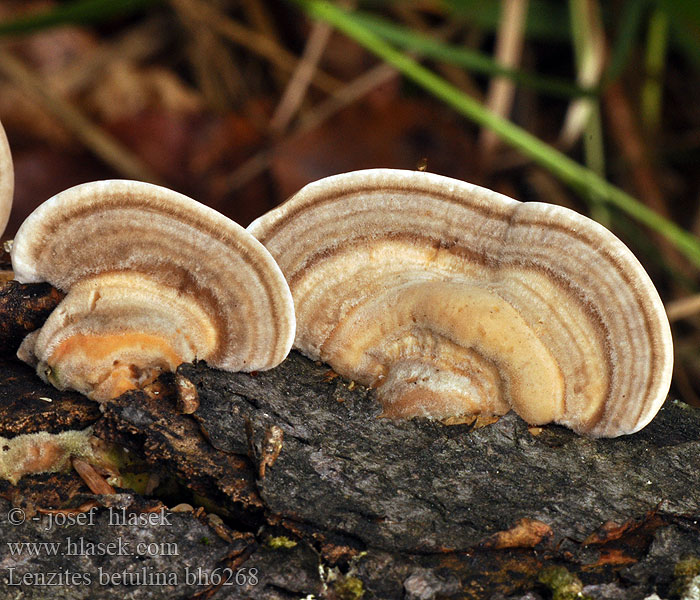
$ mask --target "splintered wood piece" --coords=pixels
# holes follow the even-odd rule
[[[181,414],[177,408],[178,395],[173,376],[165,375],[158,382],[141,390],[132,391],[102,404],[103,417],[95,426],[95,435],[106,441],[120,445],[134,452],[166,475],[174,475],[186,486],[217,505],[247,521],[256,516],[262,507],[256,488],[252,465],[246,457],[220,452],[211,446],[201,432],[196,422],[188,415]]]
[[[115,489],[98,473],[92,465],[84,460],[77,458],[73,458],[71,462],[73,467],[94,494],[109,495],[116,493]]]

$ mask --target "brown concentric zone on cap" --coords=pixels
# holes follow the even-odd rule
[[[166,201],[158,197],[154,202],[153,196],[113,192],[108,196],[101,196],[98,205],[100,211],[137,209],[159,215],[172,217],[236,249],[251,267],[264,288],[274,313],[273,317],[276,324],[283,311],[275,298],[272,285],[263,268],[252,256],[252,250],[232,235],[223,235],[222,229],[217,228],[217,224],[209,222],[197,212],[189,211],[177,204],[168,204],[168,211],[163,210]],[[59,230],[68,223],[96,212],[96,206],[85,203],[72,206],[60,214],[60,218],[54,218],[40,225],[49,238],[56,235]],[[180,280],[184,280],[199,294],[210,300],[210,306],[216,307],[216,314],[212,316],[220,327],[224,322],[225,315],[215,297],[209,290],[197,284],[194,278],[186,269],[173,265],[173,270]],[[45,244],[40,247],[35,247],[35,262],[39,262],[40,257],[50,252],[50,246]],[[274,348],[280,344],[280,327],[274,327]],[[230,334],[226,326],[219,329],[227,335],[226,343],[230,344]],[[147,274],[152,274],[147,265],[141,265],[141,270]],[[218,217],[218,213],[203,205],[199,207],[214,212],[213,216]],[[161,267],[165,269],[165,264],[161,262]]]
[[[470,204],[442,190],[425,187],[361,183],[334,193],[324,192],[312,201],[306,198],[304,203],[290,209],[284,218],[265,226],[264,234],[259,238],[265,245],[291,220],[307,210],[327,205],[364,193],[402,194],[407,192],[413,195],[422,193],[487,218],[501,220],[505,214],[510,221],[520,203],[500,209],[485,204]],[[612,355],[609,342],[610,332],[600,313],[578,290],[559,274],[543,266],[528,262],[512,261],[505,263],[460,245],[458,241],[445,241],[416,233],[393,232],[389,235],[384,235],[382,239],[427,243],[436,248],[444,248],[450,252],[489,267],[499,264],[511,265],[544,273],[577,301],[599,326],[605,352],[606,369],[611,373],[613,369]],[[625,268],[624,259],[610,253],[607,248],[598,246],[598,241],[582,230],[574,230],[550,220],[539,220],[518,215],[518,225],[543,226],[557,231],[596,250],[598,254],[611,264],[622,279],[626,283],[642,313],[644,329],[651,342],[650,373],[654,373],[662,363],[660,348],[662,344],[660,332],[654,326],[655,321],[649,313],[650,307],[645,297]],[[314,254],[304,263],[304,270],[336,253],[337,249],[325,248]],[[596,424],[602,418],[610,399],[611,386],[608,386],[606,397],[591,422]],[[371,241],[371,235],[358,235],[345,240],[360,244]],[[645,399],[654,385],[654,378],[648,376],[644,390]],[[301,275],[301,269],[288,277],[291,288]],[[637,417],[641,414],[645,407],[640,402]],[[296,195],[286,202],[294,202]],[[598,234],[605,236],[605,230]]]

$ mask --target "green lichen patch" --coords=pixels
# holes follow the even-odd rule
[[[685,597],[688,589],[693,581],[700,573],[700,558],[693,555],[689,555],[684,557],[674,566],[674,580],[670,591],[672,597]]]
[[[361,600],[364,595],[364,588],[361,580],[352,576],[346,576],[335,584],[334,589],[337,596],[340,600]]]
[[[552,593],[552,600],[592,600],[590,597],[583,594],[583,584],[577,577],[569,572],[566,568],[559,566],[554,566],[543,569],[538,576],[538,581],[548,587]]]
[[[282,548],[289,549],[295,547],[298,543],[285,536],[280,536],[272,537],[272,536],[267,539],[267,546],[272,549],[278,549]]]

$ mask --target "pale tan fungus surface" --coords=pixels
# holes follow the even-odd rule
[[[472,414],[502,414],[512,408],[532,425],[554,421],[593,436],[615,436],[639,430],[655,416],[669,389],[673,358],[670,330],[660,298],[643,267],[622,242],[599,224],[570,210],[539,202],[522,203],[478,186],[423,172],[376,169],[343,174],[310,184],[285,203],[251,224],[249,230],[272,252],[290,284],[297,314],[296,347],[313,359],[325,361],[343,375],[376,388],[388,416],[426,415],[441,418]]]
[[[200,306],[173,289],[165,287],[150,277],[134,272],[122,272],[97,275],[76,284],[35,335],[27,336],[18,353],[21,359],[34,365],[41,377],[60,389],[73,388],[99,401],[115,397],[130,389],[143,387],[164,371],[174,371],[181,362],[190,362],[199,356],[208,356],[217,346],[219,337],[214,323]]]
[[[14,173],[12,159],[10,149],[4,129],[0,122],[0,238],[4,232],[10,215],[13,201],[14,183]]]

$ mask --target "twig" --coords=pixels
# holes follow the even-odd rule
[[[300,107],[309,85],[318,66],[319,61],[328,42],[332,30],[331,26],[324,22],[317,21],[313,23],[311,32],[301,58],[294,73],[291,78],[273,115],[270,122],[270,132],[274,135],[278,135],[287,128],[290,122]]]
[[[242,7],[252,24],[261,32],[267,36],[272,38],[277,39],[277,33],[273,21],[268,12],[264,2],[257,0],[242,0]]]
[[[94,494],[105,495],[112,495],[116,493],[115,489],[101,476],[91,464],[81,459],[74,457],[72,460],[72,465],[81,478]]]
[[[277,142],[279,144],[320,126],[338,112],[344,108],[352,104],[379,86],[397,76],[396,70],[392,67],[383,63],[371,69],[351,82],[331,97],[325,100],[312,110],[289,135]],[[226,183],[222,186],[228,193],[242,187],[269,168],[276,146],[263,150],[247,160],[226,177]]]
[[[583,87],[591,88],[599,83],[603,72],[606,50],[604,31],[598,3],[594,0],[570,0],[572,30],[574,37],[578,68],[577,82]],[[595,103],[591,99],[583,98],[571,102],[560,135],[559,147],[570,148],[581,135],[589,121],[591,113],[595,108]]]
[[[631,178],[636,192],[643,203],[665,218],[671,220],[671,214],[659,181],[659,177],[650,157],[635,112],[619,80],[607,86],[603,106],[607,116],[608,130],[619,148],[627,166],[631,172]],[[690,278],[694,277],[694,270],[690,269],[686,260],[680,256],[680,249],[676,247],[667,239],[659,235],[656,239],[658,247],[664,257],[676,270]]]
[[[21,62],[6,50],[0,48],[0,72],[27,94],[38,101],[53,114],[83,143],[98,156],[117,171],[126,177],[160,184],[160,178],[133,153],[87,118],[82,112],[70,103],[53,92],[48,85]]]
[[[296,68],[298,60],[294,55],[268,37],[243,26],[209,4],[200,0],[190,0],[190,4],[197,9],[193,11],[192,17],[206,24],[219,34],[233,42],[267,59],[272,63],[287,72],[293,72]],[[343,86],[342,82],[320,70],[316,70],[311,83],[319,89],[327,93],[331,93]]]
[[[578,82],[584,85],[596,82],[601,77],[606,44],[605,35],[600,14],[600,6],[596,0],[570,0],[570,20],[576,60]],[[581,132],[576,129],[582,126],[585,163],[592,171],[601,177],[605,177],[605,159],[600,104],[598,99],[590,98],[570,108],[569,116],[571,120],[566,121],[562,133],[561,142],[563,146],[571,145]],[[602,199],[594,193],[587,194],[591,205],[591,215],[600,223],[609,227],[611,221],[610,214]],[[576,122],[579,117],[582,121]]]
[[[169,0],[183,25],[190,31],[190,59],[201,90],[209,105],[218,110],[224,111],[230,108],[230,99],[240,95],[240,87],[239,83],[242,79],[227,50],[210,28],[196,19],[197,7],[189,0]]]
[[[103,75],[105,67],[117,59],[131,61],[140,61],[148,58],[158,52],[163,46],[166,39],[164,35],[166,25],[162,19],[151,19],[141,24],[129,28],[124,34],[114,41],[102,43],[92,52],[77,58],[66,67],[55,73],[47,75],[47,80],[52,88],[58,90],[67,95],[80,92],[92,84],[96,78]]]
[[[665,217],[669,217],[669,211],[664,199],[654,168],[648,155],[645,143],[636,119],[635,113],[619,80],[611,84],[606,90],[604,106],[610,131],[632,171],[634,181],[637,192],[643,201],[654,210]]]
[[[700,294],[698,294],[671,301],[666,304],[666,311],[669,321],[672,322],[693,316],[700,312]]]
[[[372,68],[355,79],[328,99],[320,103],[303,118],[298,128],[294,131],[293,136],[305,133],[320,126],[338,112],[362,98],[378,87],[399,76],[395,69],[385,62]]]
[[[431,28],[422,14],[416,11],[417,7],[406,3],[395,3],[392,10],[412,28],[438,40],[446,40],[452,37],[463,26],[454,15],[441,27],[437,29]],[[468,70],[453,64],[438,62],[435,66],[443,75],[447,79],[457,87],[475,98],[482,99],[483,93],[470,76]],[[476,33],[476,28],[471,31]]]
[[[243,0],[242,7],[248,20],[253,26],[257,30],[268,38],[278,42],[279,38],[277,30],[264,2],[257,0]],[[284,70],[278,67],[272,68],[272,74],[280,87],[283,88],[287,81],[288,77]]]
[[[496,42],[496,58],[502,66],[512,68],[518,66],[521,59],[528,5],[528,0],[502,0],[502,14]],[[504,117],[508,116],[511,110],[516,87],[513,82],[505,77],[498,77],[491,80],[486,102],[487,109],[496,114]],[[500,140],[490,128],[482,128],[479,143],[482,154],[488,162]]]

